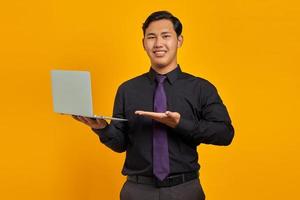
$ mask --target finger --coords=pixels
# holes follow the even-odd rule
[[[160,113],[155,112],[143,111],[135,111],[135,114],[147,116],[157,116],[158,114],[162,114]]]
[[[102,123],[104,120],[105,122],[105,120],[97,118],[96,117],[96,121],[99,123]]]
[[[80,121],[76,115],[72,115],[72,118],[78,121]]]
[[[96,118],[96,122],[99,123],[106,123],[108,122],[104,119],[102,119]]]
[[[139,110],[135,111],[135,114],[141,115],[146,111],[142,111]]]
[[[100,119],[96,118],[96,121],[97,125],[106,125],[104,126],[108,125],[107,121],[103,119]]]
[[[97,119],[86,117],[85,116],[85,120],[86,120],[88,124],[92,125],[97,123],[96,120]]]
[[[85,123],[86,125],[86,121],[85,120],[80,117],[82,116],[78,116],[74,115],[72,117],[76,120],[82,123]]]
[[[165,113],[168,117],[175,118],[177,117],[177,113],[176,112],[166,111]]]
[[[78,116],[78,117],[83,123],[88,124],[88,122],[85,117],[82,116]]]
[[[166,117],[166,114],[164,113],[153,112],[145,111],[135,111],[135,115],[136,114],[148,117],[155,119],[160,119]]]

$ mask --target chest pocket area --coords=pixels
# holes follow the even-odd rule
[[[201,110],[200,106],[197,106],[197,102],[194,101],[196,100],[192,100],[187,97],[183,95],[177,95],[177,96],[170,97],[174,99],[168,99],[168,107],[171,111],[175,112],[179,112],[181,115],[183,117],[187,119],[198,120],[200,120],[201,116]]]

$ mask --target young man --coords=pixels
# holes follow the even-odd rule
[[[150,59],[151,65],[149,72],[127,81],[119,87],[115,98],[113,116],[128,119],[128,122],[113,121],[109,124],[104,120],[95,120],[78,116],[73,117],[91,127],[94,132],[98,134],[101,142],[116,152],[126,152],[126,157],[122,173],[128,177],[120,193],[121,200],[173,200],[201,200],[206,198],[200,183],[198,172],[200,168],[198,161],[197,147],[200,143],[219,145],[229,145],[233,139],[234,133],[230,118],[226,109],[214,86],[206,80],[183,72],[177,62],[177,50],[183,44],[182,25],[178,18],[166,11],[159,11],[151,14],[143,24],[143,46]]]

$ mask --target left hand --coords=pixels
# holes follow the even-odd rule
[[[175,128],[178,124],[180,120],[180,114],[177,112],[165,111],[167,112],[161,113],[156,112],[140,111],[135,111],[135,114],[145,116],[155,120],[164,124],[170,127]]]

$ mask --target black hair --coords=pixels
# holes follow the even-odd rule
[[[151,22],[163,19],[166,19],[171,21],[173,25],[175,31],[177,35],[177,37],[181,35],[182,31],[182,25],[179,19],[170,13],[171,12],[165,11],[157,11],[148,16],[148,17],[143,24],[142,28],[143,32],[144,37],[145,36],[145,32]]]

